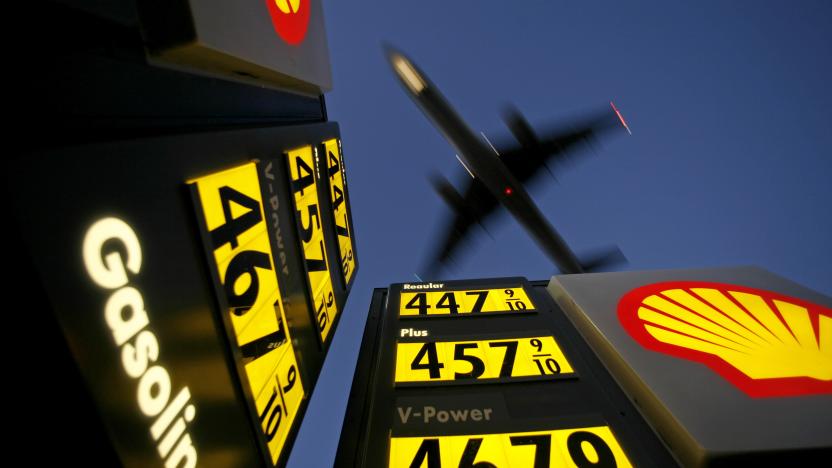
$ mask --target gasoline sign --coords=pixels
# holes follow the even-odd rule
[[[77,381],[101,415],[101,430],[123,464],[147,466],[269,466],[284,465],[334,332],[350,286],[333,267],[341,263],[328,177],[316,177],[323,169],[314,157],[328,141],[340,145],[337,123],[319,124],[184,134],[46,149],[16,164],[16,174],[37,174],[45,160],[54,168],[38,179],[63,195],[58,198],[19,177],[13,187],[19,211],[33,214],[24,234],[49,298],[57,330],[71,343],[73,373],[76,363],[84,382]],[[345,180],[340,180],[344,196],[338,212],[354,240]],[[315,299],[331,301],[325,328],[320,327]],[[298,155],[308,168],[292,177],[290,163],[301,164],[287,155]],[[353,278],[359,263],[353,247],[350,268]],[[64,227],[57,233],[52,222]]]
[[[542,283],[531,283],[522,278],[395,284],[374,294],[335,464],[355,466],[426,467],[489,466],[506,467],[667,465],[672,459],[598,362],[576,338],[578,334],[544,291]]]

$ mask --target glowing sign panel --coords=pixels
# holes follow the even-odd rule
[[[212,253],[212,265],[219,279],[234,338],[242,354],[246,377],[256,412],[259,416],[262,432],[273,463],[277,461],[305,392],[298,373],[297,363],[284,313],[263,213],[262,199],[255,163],[209,175],[190,182],[196,189],[200,206],[199,213],[209,235],[206,240]]]
[[[501,312],[515,312],[532,311],[536,308],[522,287],[472,290],[417,292],[401,292],[399,315],[403,317],[470,314]]]
[[[749,395],[755,397],[789,396],[807,394],[832,393],[832,310],[822,306],[768,291],[727,284],[696,282],[669,282],[648,285],[629,292],[619,301],[618,316],[623,326],[635,340],[648,349],[703,363]]]
[[[609,466],[628,467],[632,465],[608,426],[591,427],[529,432],[429,437],[391,437],[389,467],[446,467],[469,466],[525,467],[570,467]]]
[[[327,174],[329,179],[330,191],[335,227],[338,239],[339,258],[341,259],[341,268],[345,283],[349,284],[355,270],[355,256],[349,220],[348,205],[346,201],[346,177],[344,171],[340,141],[336,138],[324,142],[325,156],[327,163]]]
[[[549,379],[575,373],[553,336],[536,336],[525,338],[499,339],[472,341],[451,341],[397,342],[396,347],[396,360],[395,383],[400,384],[421,384],[432,382],[452,381],[458,383],[484,383],[498,381]]]
[[[296,211],[295,218],[303,246],[303,257],[305,262],[311,296],[313,300],[318,328],[322,342],[326,341],[338,312],[334,297],[322,227],[317,189],[317,176],[316,165],[311,145],[286,152],[290,170],[291,186]]]

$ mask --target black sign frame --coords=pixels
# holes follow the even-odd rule
[[[339,135],[337,122],[204,132],[33,150],[12,164],[16,176],[8,178],[8,188],[21,231],[20,237],[41,280],[51,308],[96,405],[114,447],[124,462],[152,465],[160,462],[156,445],[147,432],[153,421],[139,414],[136,404],[136,380],[126,376],[121,366],[120,353],[102,316],[110,292],[95,285],[83,265],[82,246],[86,233],[95,222],[106,217],[117,217],[129,225],[139,238],[143,257],[140,273],[128,275],[133,286],[142,292],[146,309],[161,349],[158,361],[171,373],[172,399],[183,385],[189,387],[197,414],[187,427],[202,463],[211,463],[220,448],[247,466],[265,463],[238,375],[238,360],[226,335],[197,220],[187,181],[257,160],[262,186],[264,162],[277,157],[283,150],[303,144],[313,145]],[[287,271],[278,278],[283,298],[291,303],[287,310],[306,394],[311,396],[326,353],[313,332],[304,294],[291,280],[301,282],[291,229],[284,228]],[[125,254],[116,241],[105,244],[106,253]],[[290,226],[292,213],[286,210],[280,215],[282,226]],[[288,448],[297,431],[297,423],[285,443]],[[278,465],[286,462],[289,451],[285,449]],[[275,258],[280,253],[273,245]]]
[[[608,425],[634,466],[673,466],[676,462],[621,390],[561,310],[546,293],[547,281],[528,282],[528,294],[538,308],[538,314],[522,314],[482,315],[473,321],[445,317],[417,322],[398,318],[398,295],[402,289],[401,283],[374,290],[335,462],[336,466],[382,467],[388,465],[390,437],[436,437],[461,434],[495,434],[547,429],[583,427],[602,424]],[[578,375],[571,379],[528,382],[496,383],[489,385],[436,385],[432,387],[395,387],[391,384],[395,357],[389,346],[396,341],[399,328],[417,325],[443,327],[454,324],[453,330],[439,336],[460,335],[466,326],[478,328],[476,334],[485,333],[480,326],[498,333],[526,328],[539,329],[542,324],[556,339]],[[487,424],[470,421],[451,425],[418,425],[408,429],[395,419],[397,401],[416,402],[424,405],[457,400],[468,402],[494,398],[509,406],[508,412],[498,417],[500,410],[495,409],[495,419]],[[517,283],[518,278],[496,278],[489,280],[445,282],[444,289],[477,288],[493,284]],[[540,414],[541,407],[565,409],[559,414]],[[552,382],[557,382],[563,392],[552,393]],[[530,318],[534,325],[524,325]]]

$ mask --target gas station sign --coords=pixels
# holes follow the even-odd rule
[[[508,278],[396,284],[374,292],[336,460],[341,465],[401,467],[484,466],[508,467],[615,466],[707,466],[711,464],[765,462],[812,466],[832,449],[828,428],[832,427],[832,333],[832,300],[758,268],[725,268],[717,269],[560,275],[545,283]]]
[[[33,290],[18,307],[19,329],[37,330],[50,373],[29,371],[27,396],[39,402],[52,400],[56,378],[65,404],[49,407],[50,416],[68,427],[50,445],[70,463],[107,466],[285,466],[359,266],[338,124],[327,120],[324,94],[332,85],[321,0],[260,0],[251,2],[118,0],[109,2],[58,2],[45,12],[34,6],[14,10],[21,23],[41,24],[39,40],[21,45],[20,52],[39,72],[17,84],[21,95],[38,95],[27,108],[50,119],[48,135],[42,136],[35,119],[20,119],[22,145],[11,151],[6,187],[11,199],[12,264]],[[65,41],[68,30],[83,31],[83,41]],[[64,43],[57,53],[40,44]],[[292,181],[303,184],[296,193]]]
[[[548,289],[633,401],[638,401],[647,421],[669,445],[682,465],[697,466],[728,462],[743,463],[763,459],[772,464],[798,464],[809,467],[832,449],[829,435],[832,424],[832,299],[756,267],[630,272],[554,276]]]
[[[315,176],[323,170],[313,156],[326,141],[340,142],[337,123],[317,124],[166,136],[45,150],[25,163],[20,173],[34,173],[37,165],[47,160],[56,170],[42,174],[41,181],[64,195],[44,202],[45,192],[21,181],[14,189],[33,218],[25,237],[41,270],[45,290],[49,292],[56,321],[72,346],[73,356],[120,460],[128,465],[213,466],[284,465],[340,317],[328,314],[326,340],[322,337],[310,279],[327,286],[326,296],[335,310],[341,310],[351,287],[334,270],[308,268],[311,262],[340,265],[328,178]],[[289,155],[303,157],[310,173],[292,175]],[[295,201],[293,187],[307,175],[301,199]],[[58,239],[52,223],[59,223],[65,230]],[[352,271],[357,270],[358,261],[353,248]]]
[[[532,283],[521,277],[477,280],[395,284],[374,294],[336,460],[337,465],[408,467],[477,466],[511,467],[668,465],[673,459],[604,370],[603,365],[590,355],[566,317],[545,291],[545,283]]]

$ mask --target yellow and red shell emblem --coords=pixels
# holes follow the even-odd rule
[[[269,12],[276,32],[285,42],[291,45],[298,45],[303,42],[307,32],[310,17],[311,5],[311,0],[265,0]]]
[[[832,393],[832,309],[777,293],[729,284],[684,281],[657,283],[637,288],[623,296],[618,305],[618,317],[623,326],[634,339],[647,349],[702,363],[752,397],[769,397]]]

